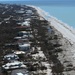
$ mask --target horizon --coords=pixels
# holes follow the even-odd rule
[[[10,3],[11,5],[12,3],[16,3],[16,2],[20,4],[23,3],[23,2],[27,4],[31,4],[32,5],[33,4],[33,5],[62,5],[62,6],[65,5],[65,6],[75,6],[75,0],[0,0],[0,2]],[[11,3],[11,2],[13,2]]]

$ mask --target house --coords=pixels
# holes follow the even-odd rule
[[[30,38],[34,38],[33,34],[32,36],[32,31],[20,31],[18,34],[18,36],[26,37]]]
[[[30,26],[30,21],[24,21],[26,22],[22,22],[21,26],[31,27]]]
[[[26,53],[23,51],[15,51],[14,54],[19,55],[21,55],[22,53],[22,55]]]
[[[20,40],[19,38],[16,42],[17,44],[22,43],[33,43],[31,42],[30,42],[28,38],[23,39],[22,37]]]
[[[22,57],[23,59],[26,53],[25,51],[15,51],[14,54],[18,55],[20,59],[21,58],[22,60]]]
[[[30,20],[32,19],[28,18],[27,19],[26,18],[24,22],[22,22],[16,23],[21,26],[25,26],[30,27]]]
[[[18,22],[17,24],[19,25],[13,29],[22,28],[30,28],[30,20],[32,19],[28,18],[23,20],[26,20],[22,22]]]
[[[31,34],[33,32],[21,31],[19,32],[18,33],[17,37],[13,38],[16,40],[21,39],[28,39],[26,38],[30,39],[35,37]]]
[[[18,40],[17,43],[28,42],[29,42],[29,39],[27,38],[22,39],[22,38]]]
[[[2,65],[2,70],[5,71],[17,69],[22,68],[26,68],[26,65],[23,64],[23,62],[17,61],[13,61],[8,63],[7,63],[4,65]]]
[[[26,10],[26,14],[33,14],[32,10]]]
[[[23,19],[26,21],[31,21],[31,18],[26,18],[28,19]]]
[[[17,49],[18,46],[17,43],[6,43],[5,46],[7,48]]]
[[[18,31],[17,37],[14,37],[15,40],[28,38],[28,32],[24,31],[20,31],[19,33]]]
[[[13,70],[11,73],[11,75],[30,75],[28,71],[29,70],[23,69],[15,69],[17,70]]]
[[[30,49],[30,43],[21,43],[17,46],[19,46],[19,50],[25,51],[29,51]]]
[[[4,56],[3,60],[5,61],[3,62],[10,62],[12,60],[19,60],[19,59],[18,55],[17,55],[13,53],[12,54],[8,54]]]
[[[30,34],[26,31],[20,31],[19,33],[18,31],[18,36],[28,36]]]
[[[16,10],[15,12],[19,14],[24,14],[26,12],[23,10]]]

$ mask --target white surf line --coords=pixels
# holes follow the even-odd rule
[[[72,53],[73,51],[73,55],[70,57],[69,58],[70,58],[69,61],[71,60],[74,67],[75,65],[75,53],[74,55],[75,47],[75,30],[73,28],[66,24],[54,17],[49,15],[44,11],[39,8],[35,7],[34,8],[36,9],[40,16],[44,17],[44,19],[48,21],[50,24],[52,26],[60,32],[63,36],[65,38],[68,40],[69,40],[70,43],[73,44],[73,45],[70,50]],[[69,57],[67,55],[66,55],[66,57]],[[74,47],[73,48],[73,46],[74,46]],[[69,52],[69,51],[68,50],[68,52]],[[67,58],[66,58],[66,59],[67,59]]]
[[[71,27],[61,21],[54,17],[50,15],[46,12],[40,8],[35,6],[31,6],[34,8],[35,8],[41,17],[45,17],[43,18],[45,19],[49,22],[50,22],[51,27],[52,26],[60,32],[63,36],[64,37],[68,40],[69,40],[71,44],[74,44],[75,42],[75,30]]]

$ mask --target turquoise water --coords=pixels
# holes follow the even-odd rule
[[[45,5],[47,6],[38,6],[47,12],[49,12],[49,14],[57,18],[62,21],[75,28],[75,6],[49,6]]]

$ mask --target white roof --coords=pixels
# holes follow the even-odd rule
[[[30,19],[32,18],[28,18],[24,20],[29,21],[32,20]]]
[[[33,32],[31,31],[21,31],[18,33],[28,33],[28,34]]]
[[[23,62],[15,61],[14,62],[8,63],[2,66],[4,67],[5,65],[8,66],[14,65],[23,64]]]
[[[24,75],[21,73],[17,73],[17,75]]]
[[[28,70],[26,69],[14,69],[16,70],[12,70],[11,75],[29,75]]]
[[[9,54],[4,56],[4,58],[9,57],[17,56],[17,55],[13,53],[14,54]]]
[[[13,39],[25,39],[29,36],[28,35],[24,35],[21,37],[16,37]]]
[[[28,21],[26,21],[22,23],[22,27],[24,24],[26,26],[30,26],[30,22]]]
[[[26,11],[22,10],[18,10],[18,11],[15,12],[17,13],[24,13]]]
[[[23,38],[25,39],[19,39],[19,41],[29,41],[29,39],[27,38]]]
[[[32,10],[26,10],[27,12],[25,13],[32,13]]]
[[[19,47],[27,47],[31,45],[29,43],[25,43],[23,44],[19,44]]]
[[[14,39],[21,39],[23,37],[14,37]]]
[[[15,61],[11,63],[8,63],[2,66],[3,68],[8,70],[9,69],[22,68],[26,68],[26,65],[23,64],[23,62]]]
[[[20,32],[25,33],[29,33],[26,31],[20,31],[19,34]]]
[[[23,51],[16,51],[13,53],[18,54],[25,54],[25,52]]]

